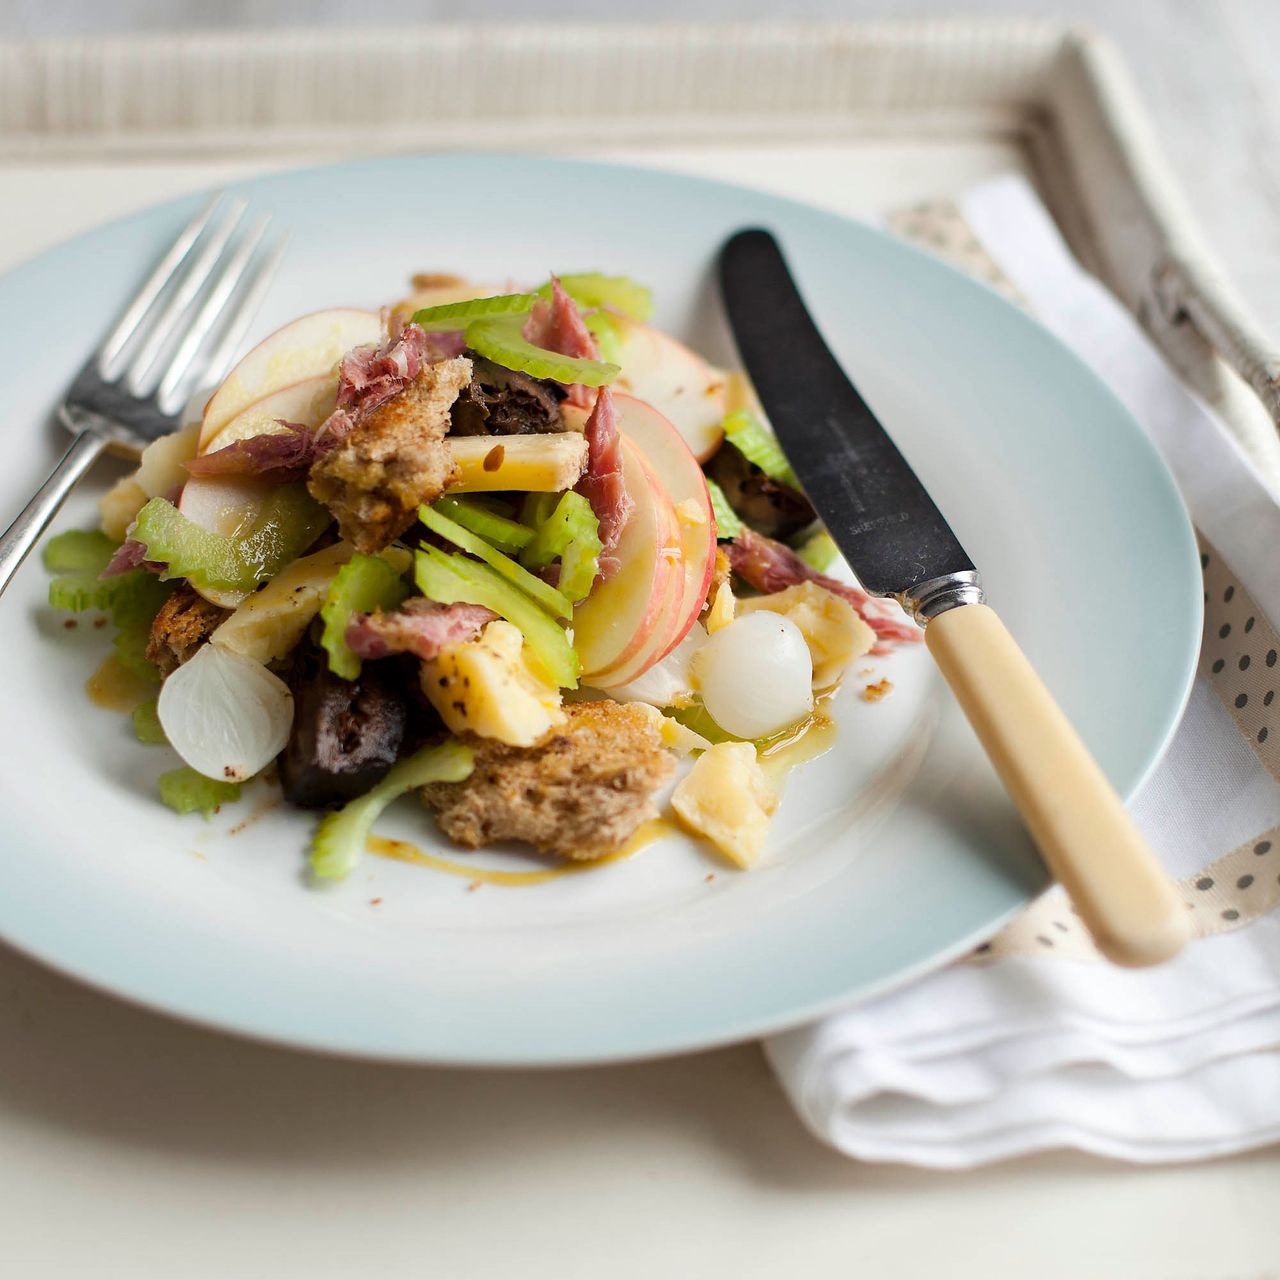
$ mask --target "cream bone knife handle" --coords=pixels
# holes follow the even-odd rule
[[[1126,811],[1121,800],[996,613],[983,603],[953,606],[933,617],[925,627],[926,644],[1021,814],[1049,870],[1064,887],[1100,950],[1111,960],[1125,966],[1155,965],[1175,955],[1191,935],[1189,912]]]

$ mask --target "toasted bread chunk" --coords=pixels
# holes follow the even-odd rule
[[[414,521],[419,504],[433,502],[455,476],[455,464],[444,438],[450,424],[450,408],[471,377],[471,361],[460,357],[425,365],[415,380],[399,393],[365,415],[336,448],[313,464],[307,484],[312,495],[327,506],[337,519],[341,536],[363,553],[371,554],[383,549]]]
[[[204,599],[188,584],[183,582],[160,608],[152,624],[145,652],[146,658],[157,666],[163,676],[167,676],[190,658],[229,614],[226,610]]]
[[[441,829],[455,842],[473,849],[508,838],[528,842],[543,852],[581,861],[602,857],[618,849],[643,821],[658,815],[653,795],[672,775],[675,763],[643,708],[606,701],[566,704],[567,723],[532,748],[516,748],[468,734],[466,739],[475,753],[475,769],[462,783],[432,784],[422,789],[424,802],[435,813]]]

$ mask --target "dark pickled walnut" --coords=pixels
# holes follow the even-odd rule
[[[299,807],[319,808],[344,802],[364,793],[387,773],[402,750],[411,717],[408,696],[416,683],[412,672],[397,660],[365,664],[360,676],[351,682],[330,673],[325,651],[306,641],[297,651],[287,679],[294,699],[294,720],[289,740],[279,758],[279,773],[286,800]]]
[[[786,539],[799,532],[818,519],[816,513],[804,495],[794,488],[768,477],[727,441],[719,449],[707,465],[707,473],[723,490],[730,504],[741,518],[758,532],[776,539]]]
[[[462,391],[452,407],[450,434],[457,436],[530,434],[556,432],[565,429],[560,407],[561,392],[555,385],[503,367],[471,351],[466,351],[473,366],[471,382]]]

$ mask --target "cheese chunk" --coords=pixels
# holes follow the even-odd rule
[[[214,632],[212,640],[221,647],[263,663],[284,657],[298,644],[310,623],[322,607],[334,578],[354,553],[349,543],[340,542],[295,560],[260,589],[249,594]],[[410,563],[409,554],[401,548],[391,547],[380,554],[398,573],[403,573]]]
[[[745,869],[754,865],[763,853],[771,817],[779,802],[757,761],[755,746],[748,742],[724,742],[712,746],[696,761],[688,775],[677,785],[672,797],[672,806],[679,818],[690,830],[709,839],[736,864]]]
[[[190,478],[184,464],[196,456],[200,427],[197,422],[173,432],[159,437],[146,446],[142,452],[137,477],[139,483],[149,497],[170,495]],[[272,424],[275,430],[285,430]]]
[[[713,635],[729,625],[735,618],[737,601],[732,589],[730,581],[726,578],[715,589],[705,616],[705,626],[708,634]]]
[[[103,494],[99,501],[100,520],[102,531],[112,539],[122,541],[126,538],[130,527],[149,496],[138,481],[136,472],[122,478]]]
[[[645,715],[659,736],[664,746],[680,755],[687,755],[697,752],[709,750],[712,744],[704,737],[672,717],[665,715],[654,706],[641,702],[633,703],[638,711]]]
[[[218,628],[211,639],[218,646],[263,663],[285,656],[298,644],[311,621],[322,607],[331,583],[341,567],[350,560],[354,549],[347,543],[339,542],[322,550],[295,560],[258,591],[250,593]]]
[[[758,611],[773,612],[790,619],[800,630],[810,650],[813,662],[813,688],[821,690],[837,685],[851,661],[869,652],[875,641],[875,634],[849,602],[816,583],[806,581],[779,592],[738,601],[738,611],[743,614]]]
[[[521,632],[507,621],[495,620],[476,639],[444,649],[435,660],[423,663],[421,681],[424,692],[451,731],[459,733],[469,732],[516,747],[532,746],[565,720],[559,689],[543,680],[527,661]]]
[[[575,430],[554,433],[529,435],[450,437],[447,443],[457,467],[457,475],[447,488],[449,492],[518,491],[559,492],[573,487],[586,469],[588,446],[584,436]]]

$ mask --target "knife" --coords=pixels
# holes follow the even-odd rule
[[[893,598],[924,628],[925,643],[988,755],[1052,874],[1064,886],[1100,950],[1114,962],[1129,966],[1155,965],[1175,955],[1190,936],[1189,914],[1105,776],[984,596],[978,571],[920,481],[828,348],[804,303],[777,242],[767,230],[748,229],[731,236],[721,251],[719,266],[723,297],[740,356],[802,488],[868,593]]]

